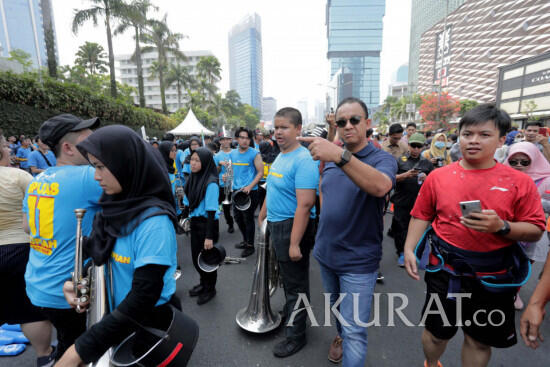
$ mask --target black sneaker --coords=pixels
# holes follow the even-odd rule
[[[296,353],[306,345],[305,341],[300,342],[290,339],[285,339],[274,346],[273,352],[274,356],[280,358],[284,358],[292,355]]]
[[[241,257],[245,258],[253,254],[254,254],[255,250],[256,249],[252,246],[246,246],[241,254]]]
[[[385,278],[381,271],[379,271],[378,274],[377,279],[377,283],[383,283],[383,282]]]
[[[191,297],[195,297],[201,295],[205,290],[204,286],[200,284],[192,288],[189,292],[189,294]]]
[[[197,304],[200,305],[204,304],[208,302],[212,299],[213,299],[216,294],[216,290],[215,289],[211,291],[205,291],[199,295],[198,299],[197,300]]]
[[[247,246],[246,242],[244,241],[241,242],[235,245],[235,248],[238,249],[245,249]]]
[[[228,233],[234,233],[234,228],[231,224],[231,226],[228,226],[228,231],[227,229]]]
[[[47,356],[38,357],[37,360],[37,367],[49,367],[53,366],[55,362],[56,352],[56,347],[52,345],[52,352]]]

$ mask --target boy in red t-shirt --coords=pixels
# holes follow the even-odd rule
[[[433,172],[427,178],[421,189],[413,209],[405,246],[405,266],[408,273],[413,279],[419,280],[416,257],[413,250],[430,223],[437,237],[449,245],[449,252],[467,250],[472,257],[476,252],[484,253],[505,248],[519,241],[532,242],[539,240],[545,227],[545,218],[535,184],[527,175],[496,162],[493,158],[496,149],[504,144],[506,132],[510,129],[510,118],[505,112],[490,104],[482,104],[466,113],[459,123],[460,145],[463,159]],[[427,367],[441,366],[439,359],[445,350],[447,344],[461,325],[464,332],[462,366],[487,366],[491,355],[491,347],[509,347],[517,342],[514,318],[514,298],[516,289],[498,293],[488,292],[476,279],[468,277],[458,277],[459,293],[463,294],[460,302],[451,295],[455,290],[449,288],[450,281],[457,283],[446,271],[426,272],[427,293],[423,313],[424,330],[422,338]],[[463,217],[459,202],[481,200],[482,212]],[[433,296],[438,296],[441,303],[436,303],[437,311],[444,311],[443,315],[433,311]],[[499,320],[487,321],[487,314],[499,314]],[[456,319],[458,307],[461,318]]]

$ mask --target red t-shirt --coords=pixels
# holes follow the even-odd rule
[[[478,170],[466,170],[457,162],[433,171],[426,179],[422,186],[411,215],[416,218],[428,221],[433,221],[432,226],[437,235],[447,242],[459,248],[472,251],[485,252],[491,251],[511,245],[515,242],[494,234],[483,233],[467,228],[460,223],[461,211],[459,202],[465,201],[480,200],[482,208],[495,210],[501,219],[513,222],[527,222],[538,226],[541,230],[545,230],[545,217],[542,207],[539,193],[532,179],[525,174],[498,163],[490,169]]]

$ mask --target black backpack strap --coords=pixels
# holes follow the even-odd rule
[[[42,156],[46,162],[49,167],[52,167],[52,165],[43,153],[39,150],[38,150],[39,152]]]

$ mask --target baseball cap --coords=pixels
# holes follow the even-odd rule
[[[408,140],[409,144],[415,143],[422,144],[422,145],[425,144],[426,139],[424,135],[420,133],[415,133],[410,136]]]
[[[61,138],[69,132],[74,132],[86,129],[93,129],[98,127],[100,123],[99,117],[85,120],[71,114],[62,114],[53,117],[44,122],[39,129],[39,137],[41,141],[47,145],[53,150]]]

